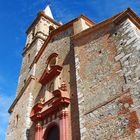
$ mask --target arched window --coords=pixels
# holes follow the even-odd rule
[[[49,33],[51,33],[55,28],[53,26],[49,26]]]
[[[56,63],[56,57],[55,57],[53,58],[52,58],[48,65],[48,70],[52,69],[54,65],[55,67]]]
[[[44,136],[44,140],[60,140],[59,137],[59,127],[57,125],[53,125],[49,127],[46,131]]]
[[[51,54],[48,58],[46,62],[47,66],[46,64],[46,70],[45,68],[44,72],[39,81],[42,85],[46,85],[47,84],[53,80],[54,80],[54,84],[55,89],[56,89],[56,85],[55,83],[59,83],[60,82],[55,82],[55,81],[59,81],[56,79],[60,79],[58,77],[61,72],[62,68],[62,66],[59,66],[58,63],[58,54],[56,53],[52,53],[54,54]]]
[[[53,67],[54,66],[57,64],[57,58],[58,54],[54,53],[52,54],[48,57],[47,62],[46,62],[48,66],[48,70],[51,70]]]
[[[17,127],[19,119],[19,115],[17,113],[15,120],[15,127]]]

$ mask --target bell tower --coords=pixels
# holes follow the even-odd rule
[[[27,30],[26,33],[27,33],[27,37],[25,46],[23,50],[22,56],[23,56],[21,68],[19,77],[17,89],[16,93],[16,97],[8,111],[10,115],[9,118],[9,123],[8,127],[6,140],[12,140],[10,139],[17,140],[28,140],[29,138],[29,134],[32,135],[32,132],[30,132],[31,125],[30,114],[32,108],[34,103],[34,94],[36,89],[36,85],[37,81],[35,77],[36,77],[36,64],[34,63],[33,62],[39,51],[42,47],[45,41],[49,36],[51,32],[60,26],[62,25],[54,20],[49,4],[43,11],[39,12],[37,16],[31,25]]]
[[[49,4],[43,11],[39,12],[37,17],[28,29],[26,33],[27,33],[27,38],[26,47],[29,47],[32,42],[33,40],[34,42],[34,39],[38,38],[42,38],[40,39],[45,40],[49,34],[52,30],[57,28],[60,25],[56,22],[55,22],[53,17]]]
[[[35,74],[35,65],[34,65],[31,70],[30,67],[36,56],[44,43],[44,42],[48,37],[51,32],[60,26],[61,26],[60,23],[59,23],[55,21],[53,16],[49,4],[44,10],[39,12],[36,18],[31,25],[27,30],[26,32],[27,34],[27,38],[26,42],[25,47],[23,50],[23,58],[22,65],[19,78],[18,86],[17,91],[17,96],[19,92],[23,87],[29,76],[32,75],[34,76]]]

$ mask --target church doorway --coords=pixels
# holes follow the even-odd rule
[[[45,140],[59,140],[59,130],[58,126],[55,125],[49,129],[46,136],[45,135]]]

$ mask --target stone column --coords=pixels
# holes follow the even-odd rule
[[[35,135],[35,140],[43,140],[43,135],[42,137],[43,132],[42,134],[43,130],[42,132],[43,129],[41,123],[40,122],[36,124]]]
[[[68,140],[68,112],[66,111],[62,111],[59,116],[60,120],[60,140]]]

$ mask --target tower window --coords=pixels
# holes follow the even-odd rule
[[[52,58],[48,65],[48,70],[51,70],[54,65],[55,67],[56,63],[56,58],[54,58],[56,57]]]
[[[27,63],[30,63],[30,54],[28,54]]]
[[[49,26],[49,33],[51,33],[55,28],[53,26]]]
[[[32,33],[32,38],[34,38],[35,34],[35,28],[33,28]]]
[[[15,120],[15,126],[19,125],[18,124],[19,119],[19,115],[17,113]]]

